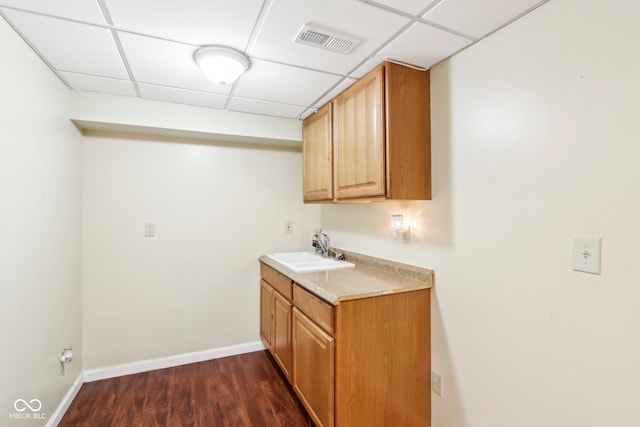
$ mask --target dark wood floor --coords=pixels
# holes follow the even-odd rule
[[[84,383],[58,427],[145,426],[208,427],[314,426],[286,380],[282,375],[269,354],[265,351],[246,354],[88,383]]]

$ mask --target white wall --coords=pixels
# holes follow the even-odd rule
[[[637,271],[640,207],[640,58],[638,54],[640,3],[634,0],[596,1],[552,0],[543,7],[432,69],[432,106],[434,199],[430,202],[322,207],[322,221],[335,246],[434,268],[436,283],[432,307],[433,339],[433,368],[443,376],[443,397],[433,396],[433,427],[622,427],[637,425],[640,394],[640,276]],[[573,272],[571,266],[572,237],[585,236],[602,237],[602,276]],[[403,245],[389,232],[390,213],[407,212],[415,219],[412,245]]]
[[[301,188],[301,152],[278,149],[255,148],[164,138],[95,134],[84,137],[84,288],[83,301],[84,319],[85,368],[95,368],[250,342],[259,341],[259,255],[271,252],[310,248],[310,236],[320,221],[320,207],[302,205]],[[144,222],[156,223],[157,237],[144,237]],[[294,221],[294,235],[284,235],[285,222],[288,218]]]
[[[69,109],[69,91],[23,41],[4,20],[0,18],[0,173],[0,338],[2,343],[0,354],[0,426],[41,426],[45,421],[10,419],[8,414],[17,412],[13,406],[16,399],[39,399],[43,405],[38,414],[50,416],[80,372],[81,364],[81,135],[68,119]],[[77,357],[67,368],[64,376],[58,376],[58,353],[67,345],[73,345]]]

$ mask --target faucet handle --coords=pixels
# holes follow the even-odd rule
[[[328,254],[329,256],[332,252],[334,255],[334,259],[337,261],[344,261],[345,259],[345,255],[343,252],[337,251],[337,250],[333,248],[329,248],[328,250]]]

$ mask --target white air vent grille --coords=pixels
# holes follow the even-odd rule
[[[302,44],[344,54],[349,54],[360,41],[347,36],[337,34],[320,28],[304,25],[294,40],[295,43]]]
[[[299,36],[299,41],[306,44],[317,46],[319,45],[322,46],[329,40],[332,38],[328,35],[316,32],[317,31],[308,30],[303,32]]]

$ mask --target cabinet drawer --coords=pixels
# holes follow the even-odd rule
[[[294,305],[296,306],[323,329],[327,332],[333,335],[334,331],[334,307],[296,284],[293,287],[293,297]]]
[[[292,280],[270,267],[262,263],[261,264],[261,275],[262,279],[268,283],[277,291],[285,297],[290,301],[292,300]]]

